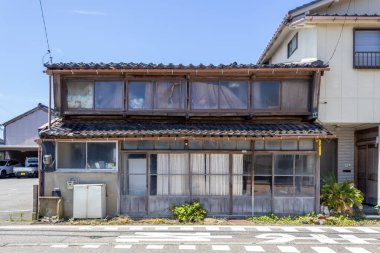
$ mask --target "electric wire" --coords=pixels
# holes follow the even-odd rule
[[[345,14],[345,18],[343,23],[341,29],[337,42],[331,55],[328,61],[327,62],[327,66],[333,58],[335,54],[341,39],[346,22],[348,13],[349,12],[352,1],[353,0],[350,0],[348,5],[347,10]]]
[[[48,36],[46,24],[45,19],[42,3],[42,0],[39,0],[40,7],[42,19],[44,28],[45,36],[47,47],[47,51],[42,58],[42,62],[44,65],[44,59],[46,55],[49,55],[49,59],[51,64],[52,64],[52,58],[53,58],[51,53],[49,41]]]

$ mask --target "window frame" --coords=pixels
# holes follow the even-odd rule
[[[174,79],[166,78],[158,78],[146,79],[148,78],[140,79],[133,78],[125,80],[125,91],[124,95],[125,105],[125,111],[129,113],[150,112],[185,112],[187,108],[187,103],[186,105],[187,97],[187,84],[186,79],[180,78],[172,78]],[[161,109],[156,107],[157,103],[157,98],[156,93],[159,80],[160,81],[166,82],[171,82],[180,81],[180,96],[179,107],[170,109],[166,108]],[[152,84],[152,92],[151,99],[152,109],[134,109],[130,108],[129,103],[129,82],[148,82]],[[184,95],[185,97],[181,96]]]
[[[189,87],[188,102],[189,112],[221,112],[219,113],[228,112],[248,112],[250,111],[251,103],[251,97],[250,95],[252,91],[252,84],[253,84],[252,80],[251,80],[247,78],[225,78],[227,79],[221,78],[196,78],[189,80]],[[243,109],[231,109],[221,108],[220,98],[221,86],[221,82],[231,82],[234,81],[241,82],[245,82],[248,84],[247,87],[247,107]],[[193,108],[192,101],[192,93],[193,83],[195,82],[218,82],[218,96],[217,101],[218,99],[217,108],[215,109],[206,108],[204,109],[199,109]]]
[[[369,28],[363,27],[359,28],[354,28],[353,31],[353,68],[356,69],[376,69],[380,68],[380,61],[378,65],[375,64],[374,66],[361,66],[356,64],[356,53],[361,53],[356,51],[356,43],[357,45],[356,36],[356,32],[365,31],[376,31],[380,32],[380,28],[372,27],[367,27]],[[380,57],[380,49],[379,52],[361,52],[364,53],[378,53]]]
[[[274,79],[272,80],[256,80],[253,82],[252,83],[252,108],[253,112],[282,112],[282,99],[283,89],[282,80],[278,79]],[[279,84],[279,106],[275,108],[269,109],[256,109],[255,106],[255,98],[254,100],[255,92],[255,87],[254,87],[256,83],[264,83],[267,82],[275,82]]]
[[[74,78],[64,78],[63,81],[63,86],[62,99],[61,99],[63,107],[65,111],[70,113],[73,112],[98,112],[96,111],[103,112],[121,112],[125,111],[125,102],[124,104],[125,96],[125,79],[109,78],[110,77],[104,78],[95,79],[93,78],[82,78],[76,77]],[[96,82],[121,82],[122,84],[122,107],[120,108],[96,108],[96,92],[95,85],[96,87]],[[67,84],[71,81],[72,82],[79,81],[77,82],[84,81],[91,82],[92,84],[93,92],[93,96],[92,98],[93,104],[92,108],[69,108],[68,105],[67,100],[68,92],[68,88]]]
[[[298,32],[297,32],[288,43],[287,46],[287,58],[289,59],[294,53],[298,48]],[[295,39],[295,44],[296,44],[295,48],[291,48],[293,44],[293,42]]]
[[[60,140],[55,142],[56,166],[56,172],[82,172],[86,173],[91,172],[108,172],[117,173],[119,168],[119,145],[118,141],[99,140],[93,141],[83,141],[79,140],[77,141]],[[85,163],[87,168],[88,154],[88,143],[115,143],[116,145],[115,149],[116,149],[116,157],[115,165],[116,163],[115,169],[102,169],[82,168],[60,168],[58,167],[59,161],[59,156],[58,149],[59,143],[86,143],[85,156],[86,160]]]

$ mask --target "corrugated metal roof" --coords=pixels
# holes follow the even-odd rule
[[[331,135],[331,133],[321,125],[315,123],[299,122],[254,123],[250,122],[196,122],[174,121],[156,121],[152,120],[148,121],[110,120],[59,120],[53,123],[50,130],[46,128],[40,131],[40,136],[42,139],[57,138],[121,138],[147,136],[192,137],[214,136],[221,137],[225,136],[248,137],[265,137],[288,136],[310,136]]]

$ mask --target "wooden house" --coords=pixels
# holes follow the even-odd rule
[[[107,216],[126,215],[134,217],[148,216],[163,217],[170,215],[170,206],[198,199],[212,216],[246,216],[273,212],[279,214],[300,214],[319,210],[320,164],[319,148],[320,140],[336,138],[316,121],[321,76],[330,69],[320,61],[304,64],[280,64],[258,65],[253,64],[209,65],[193,65],[114,63],[107,64],[61,63],[46,65],[46,73],[51,77],[55,112],[58,118],[40,130],[40,155],[52,155],[54,162],[51,166],[41,165],[40,195],[50,196],[55,188],[59,188],[63,197],[65,217],[73,216],[73,190],[68,186],[67,181],[83,184],[101,183],[106,184],[107,198]]]

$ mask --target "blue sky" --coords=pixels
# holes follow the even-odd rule
[[[66,0],[62,1],[52,0],[42,0],[45,14],[50,44],[54,62],[133,62],[213,64],[237,62],[242,63],[255,63],[287,11],[311,0],[133,0]],[[48,104],[48,78],[43,73],[42,58],[46,51],[45,39],[38,0],[23,0],[11,1],[1,0],[0,14],[0,124],[34,107],[40,102]]]

